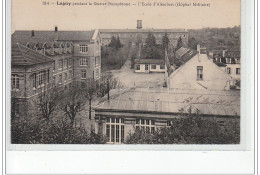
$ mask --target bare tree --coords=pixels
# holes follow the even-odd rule
[[[63,94],[62,92],[61,106],[61,110],[64,111],[66,116],[70,119],[71,127],[73,127],[73,125],[75,122],[76,117],[79,111],[80,112],[82,110],[82,106],[85,104],[86,100],[82,91],[82,87],[77,82],[73,82],[68,88],[64,90]]]
[[[91,121],[92,105],[92,100],[97,91],[98,87],[99,86],[100,86],[99,82],[98,82],[93,79],[88,79],[86,82],[86,86],[84,86],[83,91],[84,95],[88,101],[89,107],[89,118]]]
[[[47,120],[48,123],[51,117],[51,116],[56,109],[57,109],[58,103],[59,102],[62,90],[60,87],[51,87],[53,88],[44,91],[40,93],[36,101],[35,101],[41,113],[42,118],[46,120]]]

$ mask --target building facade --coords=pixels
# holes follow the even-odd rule
[[[148,59],[136,59],[134,62],[134,71],[137,73],[164,73],[165,71],[165,62],[164,60]]]
[[[48,89],[51,84],[53,85],[66,86],[74,81],[86,81],[89,77],[95,81],[99,80],[101,73],[101,38],[98,30],[90,31],[59,31],[56,26],[54,31],[15,31],[12,36],[11,64],[12,66],[11,73],[12,71],[12,99],[13,103],[12,110],[20,115],[27,115],[20,112],[28,112],[30,97],[34,96],[36,97],[39,93]],[[15,105],[15,101],[20,101],[20,106],[23,105],[22,110],[18,110],[19,105]],[[31,61],[35,59],[35,63]],[[22,104],[22,101],[27,101]],[[24,63],[25,60],[27,64]]]
[[[169,43],[170,47],[175,48],[177,47],[177,43],[179,38],[181,37],[184,44],[188,44],[188,31],[183,29],[143,29],[142,26],[142,22],[141,20],[137,20],[137,29],[100,29],[100,33],[102,40],[102,45],[108,45],[111,41],[112,36],[117,37],[119,37],[122,44],[127,44],[136,45],[136,43],[141,42],[141,44],[145,44],[145,41],[149,32],[155,35],[156,41],[157,44],[161,44],[163,36],[167,33],[169,39]]]
[[[240,116],[239,103],[240,105],[240,95],[238,91],[213,91],[189,89],[191,90],[179,89],[170,90],[162,89],[157,89],[137,88],[135,89],[130,89],[129,91],[120,93],[114,98],[101,102],[95,109],[95,131],[106,135],[107,143],[112,144],[122,144],[126,140],[129,133],[133,133],[137,129],[142,129],[149,133],[153,133],[157,128],[166,127],[170,127],[171,123],[177,118],[180,118],[189,113],[196,114],[198,113],[206,119],[210,119],[214,118],[221,123],[236,118]]]

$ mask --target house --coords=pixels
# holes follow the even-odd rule
[[[180,67],[181,65],[185,63],[194,56],[198,53],[197,51],[189,48],[182,47],[178,49],[175,54],[174,63],[176,67]]]
[[[223,49],[222,54],[220,54],[216,52],[213,55],[213,59],[214,63],[221,67],[224,71],[230,75],[234,81],[234,85],[236,85],[232,88],[240,89],[240,79],[241,81],[240,75],[241,71],[240,70],[241,66],[240,61],[240,51],[230,51],[224,50]]]
[[[174,119],[179,118],[189,113],[199,114],[206,119],[215,119],[220,123],[240,117],[240,95],[238,91],[217,91],[201,89],[173,89],[169,90],[164,88],[158,89],[148,88],[137,88],[135,89],[129,89],[116,94],[108,100],[102,101],[94,108],[95,112],[95,131],[106,135],[107,139],[107,143],[114,144],[122,144],[125,140],[130,132],[134,133],[135,129],[140,128],[152,133],[158,128],[170,126],[170,123],[174,121]]]
[[[145,41],[149,32],[153,33],[155,37],[156,41],[157,44],[161,44],[163,36],[164,36],[166,32],[169,38],[169,44],[172,48],[176,48],[177,47],[178,39],[181,37],[184,44],[188,44],[188,31],[184,29],[143,29],[142,26],[142,22],[141,20],[137,20],[137,28],[135,29],[100,29],[100,33],[102,40],[102,45],[108,45],[111,41],[112,36],[117,37],[119,37],[122,44],[126,44],[131,43],[132,45],[136,45],[140,40],[142,44],[145,44]]]
[[[219,90],[229,90],[230,86],[233,82],[232,77],[224,71],[211,61],[209,60],[207,55],[198,53],[197,54],[184,64],[173,72],[168,78],[169,82],[169,88],[191,89],[198,89]]]
[[[134,71],[137,73],[154,73],[152,72],[157,73],[155,72],[160,73],[164,73],[165,71],[165,62],[164,60],[154,59],[135,59],[134,62]]]
[[[21,116],[27,116],[28,112],[33,109],[30,108],[30,103],[33,103],[32,99],[42,92],[51,87],[53,83],[53,66],[55,61],[51,58],[27,47],[17,43],[18,44],[12,44],[11,53],[11,102],[11,110],[12,116],[18,117]]]

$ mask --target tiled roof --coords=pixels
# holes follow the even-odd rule
[[[81,40],[87,41],[91,41],[95,31],[93,30],[91,31],[60,31],[59,33],[58,40],[61,41],[83,41]]]
[[[18,65],[22,65],[22,66],[38,64],[47,62],[51,62],[54,61],[54,60],[33,50],[28,48],[27,47],[20,44],[12,44],[11,57],[11,62],[12,66]]]
[[[134,89],[131,91],[122,93],[112,99],[112,98],[108,101],[102,102],[94,109],[100,111],[104,110],[106,111],[143,112],[154,112],[176,114],[183,110],[187,114],[190,107],[192,109],[191,113],[196,113],[197,109],[202,115],[215,116],[223,116],[227,117],[232,116],[240,116],[240,93],[236,91],[212,91],[208,90],[180,89],[153,89],[142,88],[138,89]]]
[[[178,33],[183,32],[188,33],[188,31],[184,29],[101,29],[99,30],[101,34],[104,33],[140,33],[138,32],[143,33],[153,32],[156,33],[163,33],[161,32],[166,33],[164,32],[171,33]]]
[[[12,43],[17,43],[24,44],[24,45],[29,42],[34,42],[32,43],[40,42],[44,42],[63,41],[70,41],[91,40],[93,36],[95,31],[94,30],[90,31],[56,31],[58,32],[52,31],[33,31],[34,35],[32,38],[32,31],[26,30],[17,30],[19,31],[15,31],[12,35]]]
[[[136,59],[134,60],[135,64],[161,64],[159,65],[164,64],[165,64],[165,61],[164,60],[152,59]]]
[[[230,58],[240,58],[240,51],[226,51],[225,53],[225,57]]]

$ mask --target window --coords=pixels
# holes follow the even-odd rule
[[[11,78],[12,80],[12,90],[19,90],[19,79],[18,75],[14,74],[13,73]]]
[[[49,83],[50,79],[50,70],[48,68],[47,73],[47,83]]]
[[[156,65],[152,65],[151,68],[152,69],[156,69]]]
[[[80,52],[83,53],[87,53],[88,51],[88,45],[80,45]]]
[[[62,84],[62,74],[60,74],[59,77],[59,84]]]
[[[99,69],[96,69],[96,78],[99,78]]]
[[[62,70],[63,66],[63,62],[64,61],[60,60],[58,62],[58,69],[61,70]]]
[[[240,68],[236,68],[236,74],[239,75],[240,75]]]
[[[226,63],[232,64],[231,63],[231,58],[226,58]]]
[[[68,63],[70,68],[72,65],[72,60],[73,59],[69,58],[69,62]]]
[[[35,72],[32,76],[32,82],[33,88],[36,88],[37,84],[36,81],[37,83],[36,78],[36,74]]]
[[[140,65],[136,65],[136,70],[140,70]]]
[[[236,59],[234,60],[236,60],[236,64],[240,64],[240,59],[238,58]]]
[[[84,69],[82,72],[81,70],[81,79],[86,79],[87,77],[87,73]]]
[[[107,142],[110,143],[122,143],[124,142],[125,132],[124,123],[124,119],[122,118],[116,118],[110,117],[112,118],[107,117],[109,118],[106,118],[106,134]]]
[[[165,65],[160,65],[160,69],[165,69]]]
[[[73,75],[72,72],[72,70],[69,70],[69,80],[71,80]]]
[[[64,61],[64,68],[67,68],[68,67],[68,63],[66,58]]]
[[[88,64],[88,59],[86,58],[80,58],[80,66],[87,66]]]
[[[136,130],[140,130],[140,129],[144,131],[149,134],[150,133],[152,133],[153,134],[155,130],[155,125],[154,127],[155,123],[154,120],[144,119],[136,119],[136,124],[135,126]]]
[[[203,80],[203,66],[197,66],[197,80]]]
[[[146,63],[145,68],[145,70],[148,70],[148,65]]]
[[[57,77],[53,76],[53,84],[56,84],[56,78]]]
[[[64,76],[64,81],[67,82],[67,73],[65,73]]]
[[[231,68],[229,67],[227,67],[227,73],[230,74],[231,74]]]
[[[172,121],[167,121],[166,124],[166,126],[171,126],[172,125]]]
[[[37,86],[40,87],[44,85],[45,83],[45,78],[46,74],[45,71],[42,71],[38,73],[37,76],[37,84],[38,82]]]

